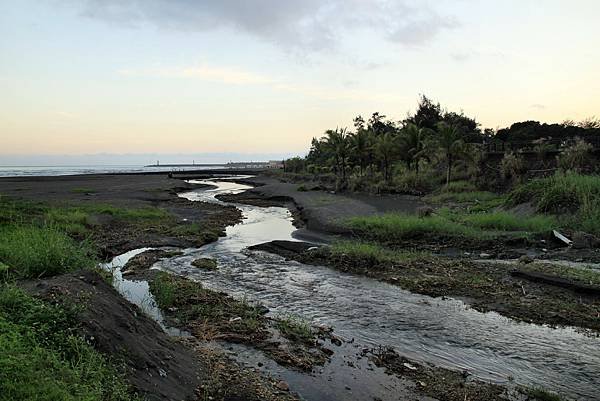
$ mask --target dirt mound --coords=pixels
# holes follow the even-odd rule
[[[74,273],[24,284],[25,289],[37,296],[55,301],[70,302],[83,306],[80,316],[82,331],[88,341],[97,349],[113,358],[124,363],[127,377],[137,392],[149,400],[187,400],[196,399],[196,389],[201,385],[201,379],[197,373],[201,371],[199,363],[186,347],[169,338],[157,323],[147,317],[136,307],[123,298],[95,272],[87,271],[80,271]]]

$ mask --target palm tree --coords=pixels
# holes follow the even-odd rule
[[[376,137],[374,142],[373,149],[376,157],[381,163],[382,169],[384,176],[384,181],[389,181],[391,178],[391,170],[393,159],[395,153],[397,148],[396,137],[389,132],[386,132]]]
[[[462,138],[462,132],[455,126],[441,122],[437,124],[438,135],[436,137],[438,145],[443,153],[447,165],[446,174],[446,186],[448,186],[451,177],[452,167],[457,159],[467,154],[466,144]]]
[[[417,178],[419,171],[419,164],[421,160],[428,159],[426,152],[428,151],[427,146],[427,138],[430,132],[430,129],[418,127],[416,124],[409,123],[401,130],[402,134],[400,138],[400,142],[403,156],[409,169],[414,166]]]
[[[359,129],[355,134],[350,135],[349,140],[349,144],[350,150],[355,157],[358,162],[359,167],[360,171],[360,174],[362,177],[366,166],[370,160],[371,156],[371,150],[372,146],[369,132],[363,129]]]
[[[346,182],[346,168],[348,155],[349,145],[347,129],[337,129],[335,130],[327,130],[325,141],[327,147],[332,156],[336,173],[342,172],[342,182]]]

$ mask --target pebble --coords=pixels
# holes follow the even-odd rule
[[[289,391],[289,385],[284,381],[279,381],[276,385],[277,388],[282,391]]]

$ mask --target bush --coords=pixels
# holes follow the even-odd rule
[[[526,166],[522,156],[510,152],[505,154],[501,162],[500,169],[502,176],[505,180],[511,180],[514,182],[520,182],[524,176],[526,172]]]
[[[510,194],[506,203],[511,206],[526,202],[532,202],[538,212],[544,212],[561,214],[567,212],[572,215],[563,217],[567,224],[581,230],[593,233],[600,234],[600,177],[595,175],[583,175],[572,172],[558,173],[550,177],[533,180],[514,189]]]
[[[579,172],[591,166],[591,153],[593,149],[593,146],[580,138],[577,138],[574,144],[566,148],[558,157],[558,167],[566,171],[570,170]]]
[[[12,273],[21,278],[30,278],[45,277],[67,272],[80,268],[91,267],[96,264],[90,247],[86,242],[78,243],[59,230],[49,227],[11,225],[0,228],[0,261],[8,265]]]

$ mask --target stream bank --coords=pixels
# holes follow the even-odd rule
[[[362,351],[386,346],[417,364],[428,364],[465,373],[465,380],[483,380],[509,387],[519,385],[548,388],[576,399],[592,399],[596,396],[594,380],[600,359],[598,340],[581,334],[571,328],[558,329],[516,322],[493,313],[481,313],[470,308],[460,300],[430,297],[412,293],[378,281],[329,269],[325,267],[307,265],[262,252],[246,250],[250,246],[278,239],[295,241],[291,215],[287,209],[276,207],[261,208],[238,204],[246,219],[240,224],[228,227],[226,236],[201,248],[182,249],[183,254],[159,261],[154,267],[200,282],[204,287],[265,305],[271,315],[288,314],[299,315],[315,324],[333,328],[336,336],[346,340],[341,347],[335,349],[330,363],[308,375],[288,370],[264,360],[256,352],[243,346],[228,345],[237,360],[252,364],[272,374],[277,374],[306,399],[365,399],[365,391],[381,399],[393,399],[401,385],[365,361]],[[188,199],[217,202],[216,195],[244,191],[249,187],[233,183],[214,182],[218,188],[183,193]],[[198,258],[210,258],[217,261],[217,270],[196,269],[191,263]],[[357,379],[362,392],[353,392]]]

